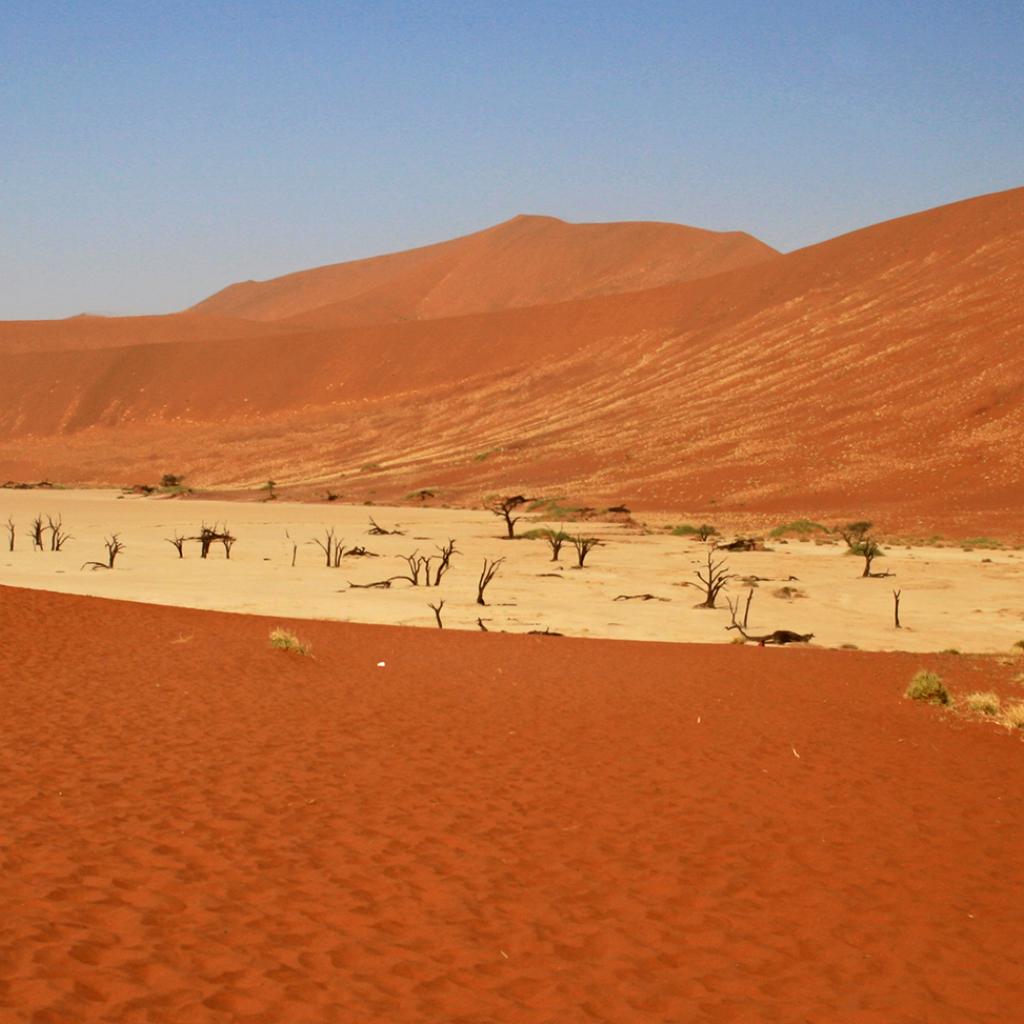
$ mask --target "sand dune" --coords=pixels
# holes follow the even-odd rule
[[[53,321],[0,321],[0,354],[90,350],[174,343],[192,343],[265,336],[283,333],[272,325],[247,322],[216,314],[181,313],[159,316],[109,317],[84,315]]]
[[[693,279],[760,262],[778,254],[768,246],[743,232],[715,232],[672,224],[646,223],[570,224],[552,217],[520,216],[479,233],[418,249],[303,271],[268,281],[235,284],[199,303],[193,310],[258,320],[286,320],[298,326],[337,327],[456,316],[622,292]]]
[[[266,635],[280,621],[0,589],[5,742],[0,807],[7,851],[0,887],[0,1014],[6,1020],[98,1022],[432,1022],[829,1021],[838,1024],[1004,1024],[1024,997],[1019,952],[1024,934],[1019,902],[1006,896],[1024,870],[1018,810],[1024,797],[1020,737],[901,699],[906,680],[928,657],[648,644],[456,633],[304,622],[293,626],[313,647],[313,659],[270,650]],[[1007,686],[993,659],[962,659],[949,684],[970,689]]]
[[[432,320],[338,329],[292,328],[288,336],[75,353],[60,360],[29,354],[8,357],[0,392],[0,476],[129,482],[168,470],[188,472],[193,483],[246,484],[268,479],[310,487],[328,484],[351,498],[394,499],[428,486],[446,500],[471,502],[487,491],[512,488],[707,514],[871,514],[912,529],[1024,530],[1020,489],[1024,455],[1024,190],[1018,189],[901,218],[735,271],[636,292]]]

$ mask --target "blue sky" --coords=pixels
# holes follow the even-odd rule
[[[784,251],[914,210],[1024,184],[1024,3],[1016,2],[894,2],[513,3],[129,2],[4,0],[0,13],[0,319],[60,317],[82,312],[162,312],[185,307],[227,283],[439,241],[528,212],[579,220],[651,219],[749,231]]]

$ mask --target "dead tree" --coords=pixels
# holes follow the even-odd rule
[[[47,516],[47,528],[50,532],[50,550],[60,552],[67,541],[73,539],[64,529],[62,523],[62,516],[58,515],[56,522],[52,517]]]
[[[421,574],[426,570],[426,586],[430,586],[430,559],[418,554],[418,548],[409,556],[400,556],[407,564],[409,571],[407,575],[394,576],[390,579],[403,579],[408,581],[414,586],[419,586]]]
[[[478,627],[480,631],[487,632],[489,631],[487,627],[483,622],[482,618],[478,617],[477,622]]]
[[[110,537],[105,539],[105,545],[107,552],[107,563],[90,561],[83,564],[82,569],[89,567],[93,569],[113,569],[117,555],[121,553],[125,548],[125,544],[119,540],[119,535],[115,533]]]
[[[750,607],[754,593],[753,588],[750,588],[746,599],[742,623],[737,622],[737,614],[739,607],[739,599],[734,600],[726,597],[726,604],[730,611],[732,624],[729,628],[746,629],[748,625],[749,613]]]
[[[15,549],[15,524],[12,518],[9,517],[6,523],[6,527],[8,534],[8,539],[9,551],[13,552]]]
[[[747,601],[743,624],[738,622],[736,616],[739,604],[738,599],[734,602],[726,598],[731,614],[731,624],[726,627],[726,631],[736,629],[745,642],[756,642],[759,646],[774,645],[787,645],[793,643],[809,643],[815,634],[801,634],[794,631],[784,629],[761,635],[751,635],[746,632],[746,614],[749,610],[751,591]]]
[[[43,533],[45,529],[42,515],[37,515],[32,521],[29,535],[32,540],[33,546],[33,550],[37,549],[41,551],[44,550],[43,537]]]
[[[345,557],[380,557],[377,553],[370,551],[363,546],[357,545],[345,551]]]
[[[359,584],[349,581],[348,586],[352,589],[390,589],[394,579],[402,579],[408,577],[394,577],[364,584]]]
[[[291,544],[292,548],[291,567],[295,567],[296,563],[298,544],[291,538],[288,530],[286,528],[286,537]]]
[[[900,589],[893,589],[894,607],[894,625],[896,629],[901,629],[900,617],[899,614],[901,593]]]
[[[382,536],[391,535],[402,536],[406,532],[396,528],[390,530],[380,526],[372,517],[369,516],[370,528],[367,532],[371,535],[378,535]]]
[[[440,585],[441,580],[450,568],[450,559],[454,553],[458,553],[456,547],[456,541],[451,538],[445,546],[437,546],[440,553],[440,560],[435,573],[433,584],[435,587]]]
[[[326,568],[339,568],[344,551],[343,540],[336,540],[334,527],[325,530],[325,536],[323,540],[315,538],[310,542],[315,544],[324,552]]]
[[[493,561],[489,561],[486,557],[483,563],[483,568],[478,581],[478,590],[476,603],[482,606],[487,605],[484,596],[484,591],[496,574],[504,558],[499,558]]]
[[[552,553],[551,561],[559,561],[560,551],[565,541],[570,539],[568,534],[560,529],[556,530],[548,529],[543,532],[543,536]]]
[[[504,519],[507,531],[507,536],[510,540],[515,538],[515,525],[522,517],[513,515],[513,511],[532,500],[522,495],[495,497],[486,503],[484,507],[496,515]]]
[[[720,592],[736,574],[728,573],[726,559],[715,561],[709,548],[707,555],[706,571],[695,570],[695,574],[699,582],[687,581],[681,585],[694,587],[703,591],[706,599],[697,606],[712,609],[716,608],[716,601]]]
[[[238,539],[229,533],[226,523],[222,529],[218,529],[216,522],[213,527],[208,527],[204,522],[198,536],[186,539],[199,541],[201,552],[201,558],[206,559],[213,543],[221,543],[224,548],[226,558],[230,559],[231,548]]]
[[[31,522],[31,528],[28,534],[32,541],[33,549],[44,550],[43,539],[43,533],[45,528],[42,516],[37,515]]]
[[[612,600],[617,601],[626,601],[637,600],[646,602],[650,601],[669,602],[668,598],[658,596],[648,593],[630,595],[622,594],[617,596]]]
[[[180,535],[176,530],[174,536],[171,538],[166,538],[166,541],[174,547],[178,553],[179,560],[184,557],[184,543],[191,538]]]
[[[587,556],[592,549],[597,546],[603,546],[603,542],[596,538],[579,535],[570,538],[572,544],[576,551],[578,562],[577,568],[582,569]]]
[[[441,610],[443,609],[445,602],[444,600],[440,600],[438,604],[427,603],[428,605],[434,612],[438,628],[443,628],[443,625],[441,617]]]

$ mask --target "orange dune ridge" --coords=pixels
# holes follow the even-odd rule
[[[298,272],[268,281],[234,284],[195,306],[193,310],[263,321],[285,320],[297,326],[337,327],[456,316],[616,293],[702,277],[763,261],[777,255],[775,250],[743,232],[723,233],[664,223],[569,224],[553,217],[519,216],[478,233],[418,249]]]
[[[1007,1024],[1024,997],[1024,912],[1012,893],[1024,869],[1019,817],[1024,791],[1020,735],[909,702],[900,694],[916,668],[939,665],[953,689],[1008,688],[1008,670],[991,659],[595,641],[305,622],[294,625],[313,657],[270,649],[272,620],[0,588],[0,653],[4,726],[0,807],[5,857],[0,889],[0,1019],[151,1024],[417,1022],[828,1021],[834,1024]]]
[[[282,336],[77,353],[12,355],[0,386],[0,475],[128,484],[169,470],[188,473],[192,485],[250,485],[268,478],[309,489],[326,484],[353,500],[395,500],[421,487],[466,502],[499,488],[629,503],[638,508],[768,516],[868,514],[901,528],[1023,531],[1024,400],[1024,190],[1018,189],[926,211],[713,276],[624,293],[426,320],[325,328],[337,307],[316,310]]]
[[[180,313],[160,316],[113,317],[83,315],[52,321],[0,321],[0,354],[102,349],[173,343],[192,343],[265,336],[284,333],[272,325],[247,322],[214,314]]]

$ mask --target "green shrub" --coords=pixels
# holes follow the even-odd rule
[[[707,540],[709,537],[718,535],[719,531],[713,525],[704,523],[699,526],[694,526],[691,524],[682,524],[672,529],[671,535],[676,536],[696,536],[702,540]]]
[[[811,533],[818,532],[829,533],[829,528],[823,525],[806,519],[799,519],[788,523],[779,525],[770,531],[769,536],[775,538],[783,536],[787,534],[794,533],[806,535]]]
[[[938,674],[925,670],[920,670],[913,678],[904,694],[906,698],[918,701],[948,705],[950,701],[950,695]]]

